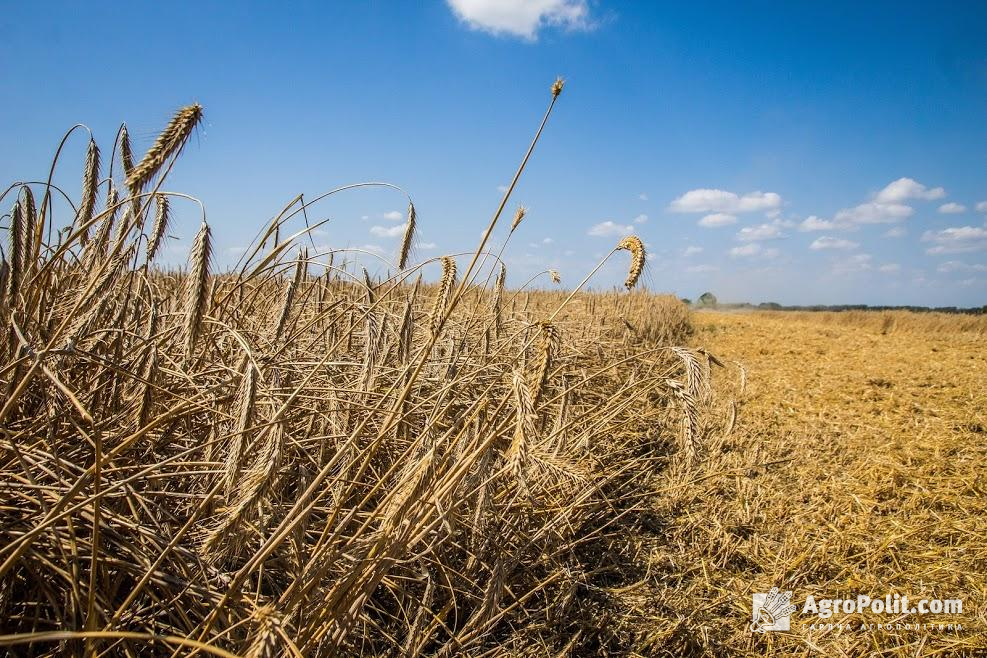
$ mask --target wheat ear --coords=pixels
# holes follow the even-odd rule
[[[494,325],[494,335],[499,341],[501,325],[501,307],[506,279],[506,267],[502,262],[495,282],[493,300],[492,304]]]
[[[186,303],[185,350],[186,358],[190,360],[206,309],[208,301],[207,294],[208,263],[211,251],[211,231],[207,223],[203,221],[195,239],[190,254],[190,269],[186,282]]]
[[[411,250],[416,227],[416,211],[413,203],[409,202],[407,222],[400,249],[398,267],[403,270],[406,267]]]
[[[556,81],[552,85],[551,91],[553,99],[558,97],[562,92],[564,87],[565,81],[562,77],[557,77]]]
[[[450,295],[456,279],[456,261],[450,256],[444,256],[441,258],[442,270],[442,276],[439,283],[439,290],[434,303],[431,314],[431,330],[434,335],[438,330]]]
[[[127,184],[133,193],[139,193],[166,162],[169,156],[179,153],[187,142],[189,137],[202,118],[202,107],[198,103],[180,109],[159,136],[140,162],[131,169],[127,176]]]
[[[83,179],[82,196],[77,216],[77,224],[84,227],[92,218],[95,206],[100,168],[100,152],[95,140],[91,138],[88,147]]]
[[[524,218],[527,212],[526,208],[523,206],[519,206],[516,211],[513,219],[511,224],[510,233],[513,233],[518,227]]]
[[[8,231],[10,255],[10,270],[8,274],[6,293],[11,307],[15,303],[15,299],[18,294],[26,257],[26,228],[20,199],[14,203],[10,216],[10,227]]]
[[[633,288],[637,283],[643,271],[646,260],[646,254],[644,246],[640,238],[636,236],[632,235],[624,238],[618,243],[617,250],[628,250],[631,254],[631,261],[627,277],[624,285],[629,290]]]
[[[229,496],[238,478],[242,465],[247,437],[246,434],[251,425],[256,397],[257,385],[257,375],[255,367],[248,360],[246,364],[241,386],[236,403],[236,419],[237,423],[234,430],[230,448],[227,457],[223,475],[224,486],[227,496]]]
[[[40,246],[41,234],[35,234],[43,228],[38,226],[38,216],[34,196],[29,186],[23,185],[21,188],[21,198],[24,228],[24,251],[25,265],[30,269],[34,267],[34,263],[32,261],[35,257],[35,252]]]
[[[536,412],[531,390],[520,372],[516,372],[512,380],[512,386],[514,394],[516,407],[516,424],[512,443],[507,453],[507,460],[508,468],[522,490],[526,492],[526,483],[524,475],[531,444],[534,440],[536,433]]]
[[[133,152],[128,130],[125,122],[120,129],[120,158],[125,177],[129,175],[133,168],[134,164]]]
[[[154,197],[156,209],[155,218],[148,241],[146,255],[146,262],[151,263],[158,252],[161,246],[170,221],[170,205],[169,198],[163,194],[155,194]]]
[[[247,658],[274,658],[281,654],[279,648],[279,633],[282,623],[272,606],[262,606],[254,614],[257,626],[257,631],[253,641],[245,656]]]
[[[550,371],[561,341],[559,332],[555,326],[547,322],[543,322],[539,325],[542,337],[542,343],[537,360],[531,393],[532,405],[536,410],[548,381]]]

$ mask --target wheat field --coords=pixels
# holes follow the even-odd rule
[[[456,655],[486,655],[553,650],[608,651],[626,647],[634,611],[613,603],[608,593],[643,578],[643,563],[626,537],[657,494],[655,473],[666,467],[697,469],[707,446],[712,355],[685,347],[691,327],[687,310],[677,299],[633,292],[647,258],[639,238],[624,238],[604,260],[628,252],[626,291],[553,293],[506,289],[503,261],[482,243],[473,254],[412,262],[416,214],[414,204],[394,273],[377,279],[348,262],[346,252],[314,253],[306,246],[305,211],[321,199],[292,202],[268,224],[234,270],[211,270],[212,229],[204,218],[181,271],[155,267],[177,194],[162,185],[203,114],[199,105],[181,109],[139,161],[122,126],[107,158],[93,139],[88,142],[81,195],[67,220],[53,216],[54,185],[12,184],[3,271],[2,538],[0,564],[2,645],[33,655]],[[501,231],[509,237],[523,227],[523,210]],[[488,226],[486,236],[498,229],[509,192]],[[422,273],[441,273],[434,283],[423,283]],[[561,80],[552,87],[552,106],[562,90]]]
[[[749,593],[778,584],[805,592],[850,586],[951,587],[966,596],[966,625],[983,628],[985,569],[983,323],[894,317],[692,313],[676,297],[639,290],[647,253],[637,237],[624,238],[591,271],[562,273],[580,283],[564,293],[508,288],[502,256],[513,235],[525,230],[526,212],[505,209],[563,88],[555,83],[544,119],[474,253],[415,259],[416,209],[409,198],[408,226],[391,271],[372,277],[347,250],[316,252],[306,212],[325,198],[375,184],[348,185],[311,199],[296,198],[264,226],[235,268],[214,268],[212,229],[204,216],[183,269],[158,266],[174,202],[198,202],[163,185],[202,118],[200,106],[183,107],[139,160],[122,125],[108,152],[89,139],[80,193],[74,197],[48,182],[17,182],[7,188],[3,269],[0,434],[0,642],[12,655],[127,656],[452,656],[865,655],[953,655],[987,647],[983,634],[894,636],[793,632],[762,638],[749,634]],[[594,273],[610,259],[623,259],[628,276],[621,290],[586,292]],[[55,195],[74,199],[68,216],[55,216]]]

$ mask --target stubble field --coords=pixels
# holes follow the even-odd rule
[[[706,466],[713,477],[675,494],[667,506],[679,510],[673,534],[681,534],[680,550],[693,556],[688,566],[677,565],[686,589],[697,593],[691,605],[680,609],[697,637],[707,627],[706,652],[758,655],[981,655],[987,648],[985,617],[987,570],[987,441],[985,318],[901,313],[698,313],[696,343],[746,365],[748,385],[736,431]],[[855,598],[859,593],[875,598],[897,593],[916,599],[963,599],[962,615],[837,614],[827,620],[800,613],[805,598]],[[772,585],[793,592],[792,632],[754,635],[748,631],[751,592],[767,592]],[[915,624],[962,623],[962,631],[907,627]],[[669,599],[684,587],[673,579]],[[877,624],[903,625],[886,631]],[[813,629],[810,624],[836,624]]]

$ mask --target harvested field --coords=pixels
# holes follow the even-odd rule
[[[707,464],[709,479],[673,491],[658,512],[659,518],[674,518],[668,533],[676,539],[656,559],[665,566],[663,598],[689,631],[665,623],[667,630],[696,638],[707,655],[945,656],[982,655],[987,649],[984,620],[987,609],[987,429],[987,363],[980,318],[896,314],[896,329],[888,331],[881,314],[737,313],[698,312],[696,343],[746,365],[748,384],[737,429]],[[859,629],[860,623],[916,623],[917,616],[863,614],[812,620],[796,611],[791,618],[792,632],[752,636],[743,623],[750,618],[750,592],[767,592],[773,585],[793,592],[793,601],[800,609],[805,597],[905,594],[912,598],[962,598],[962,615],[933,616],[936,622],[962,623],[963,631]],[[814,630],[801,628],[804,621],[851,622],[852,629]]]

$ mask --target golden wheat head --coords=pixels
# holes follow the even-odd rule
[[[646,254],[644,245],[640,238],[634,235],[630,235],[622,239],[617,246],[617,250],[628,250],[631,254],[631,261],[626,280],[624,285],[629,290],[633,288],[637,283],[643,271],[646,260]]]
[[[195,128],[201,121],[203,113],[201,104],[194,104],[180,109],[159,136],[140,162],[132,168],[127,177],[127,184],[134,193],[141,192],[150,180],[162,167],[171,155],[179,153],[185,145]]]

